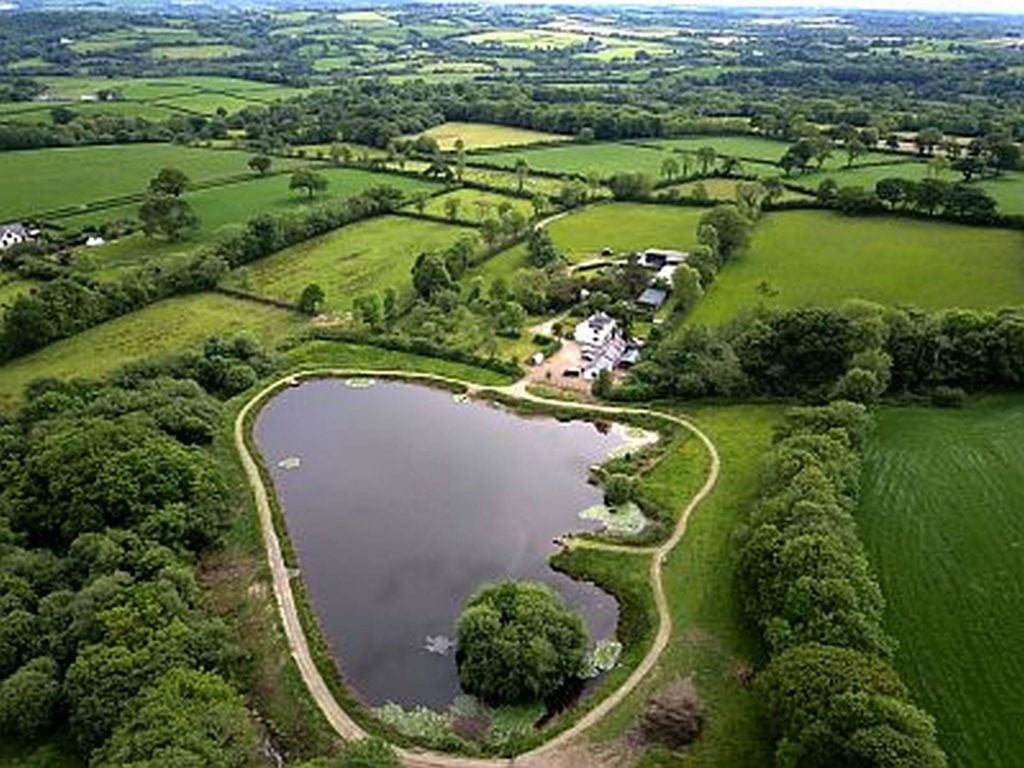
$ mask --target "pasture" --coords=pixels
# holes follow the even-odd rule
[[[456,141],[460,139],[464,142],[466,150],[510,146],[526,145],[542,142],[566,140],[570,138],[562,135],[506,126],[482,123],[446,122],[424,131],[421,135],[436,139],[442,150],[450,151],[454,149]]]
[[[530,169],[553,173],[572,174],[582,176],[595,174],[601,178],[606,178],[618,173],[635,172],[644,172],[655,178],[659,176],[662,164],[671,154],[656,148],[616,143],[595,143],[591,144],[574,144],[563,147],[548,147],[530,150],[486,153],[472,156],[471,161],[497,167],[513,168],[520,159],[525,160]]]
[[[738,184],[745,183],[742,179],[712,177],[694,181],[660,188],[656,194],[661,195],[677,190],[680,196],[694,196],[702,185],[709,199],[725,201],[735,201]],[[786,188],[777,199],[781,201],[806,199],[809,195]]]
[[[886,624],[901,643],[895,663],[920,704],[937,718],[939,738],[953,765],[962,768],[1017,765],[1024,750],[1024,734],[1014,713],[1024,712],[1024,660],[1020,645],[1024,629],[1024,475],[1024,399],[1017,395],[986,398],[960,411],[909,408],[881,410],[868,448],[858,523],[888,603]]]
[[[236,231],[249,219],[259,214],[279,215],[301,211],[328,201],[345,199],[363,192],[372,187],[385,185],[397,188],[407,195],[417,192],[431,193],[437,187],[430,182],[394,175],[385,175],[357,169],[341,168],[323,168],[322,173],[328,180],[327,191],[311,201],[303,193],[289,189],[289,176],[285,174],[254,178],[248,181],[189,192],[186,196],[199,217],[199,228],[193,236],[180,242],[146,238],[142,233],[136,233],[97,248],[78,248],[75,268],[99,278],[115,277],[129,269],[158,262],[164,262],[211,244]],[[60,220],[63,226],[71,228],[108,221],[122,217],[133,218],[137,212],[137,205],[133,204]]]
[[[455,220],[469,221],[478,223],[489,217],[498,215],[498,208],[507,204],[528,218],[533,216],[533,207],[529,200],[468,188],[464,188],[433,197],[426,201],[424,212],[429,215],[448,218],[448,207],[453,200],[458,207]],[[407,206],[406,210],[416,210],[415,206]]]
[[[234,45],[212,43],[208,44],[181,46],[176,45],[156,46],[150,49],[150,54],[152,58],[160,60],[201,60],[230,58],[246,53],[245,49]]]
[[[476,237],[475,229],[395,216],[384,216],[353,224],[299,244],[232,272],[226,282],[229,286],[275,299],[296,303],[304,287],[311,283],[318,283],[326,293],[325,310],[347,311],[358,296],[390,288],[400,288],[410,283],[411,269],[419,253],[447,248],[462,237]]]
[[[812,304],[837,304],[848,298],[861,298],[885,304],[910,304],[929,309],[949,307],[992,308],[1018,304],[1024,294],[1024,232],[970,227],[944,223],[892,218],[849,218],[827,211],[795,211],[767,214],[758,225],[748,249],[720,271],[718,279],[688,317],[691,322],[716,325],[753,306],[788,307]]]
[[[0,220],[4,221],[30,215],[70,208],[103,199],[144,192],[148,182],[161,168],[169,166],[182,170],[195,182],[251,173],[246,165],[251,155],[241,151],[199,149],[166,144],[138,144],[130,145],[11,151],[0,154],[0,179],[18,179],[18,184],[0,184]]]
[[[294,313],[213,293],[205,293],[168,299],[95,327],[4,364],[0,369],[0,411],[17,403],[28,383],[38,377],[85,378],[102,377],[128,362],[146,357],[171,354],[200,343],[210,336],[247,331],[270,345],[301,328],[305,321]]]
[[[594,205],[552,221],[547,228],[555,242],[566,254],[570,261],[577,263],[600,256],[603,248],[610,248],[618,252],[631,252],[653,247],[684,250],[696,245],[697,223],[707,209],[630,203],[609,203]]]

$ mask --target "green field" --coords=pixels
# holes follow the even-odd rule
[[[475,235],[475,230],[463,227],[393,216],[384,216],[350,225],[292,247],[232,273],[227,281],[230,286],[279,300],[295,302],[306,285],[316,282],[326,293],[325,309],[343,312],[351,309],[353,298],[390,287],[399,288],[409,283],[411,269],[419,252],[446,248],[462,237]]]
[[[0,178],[17,179],[19,184],[0,184],[0,222],[116,196],[143,192],[148,182],[162,167],[171,166],[181,169],[195,182],[248,173],[247,162],[251,155],[240,151],[202,149],[162,144],[117,145],[5,152],[0,155]]]
[[[696,244],[697,223],[707,209],[630,203],[609,203],[594,205],[553,221],[548,228],[555,242],[574,263],[599,256],[604,248],[611,248],[618,252],[632,252],[654,247],[685,250]]]
[[[468,188],[464,188],[431,198],[427,202],[424,212],[430,215],[447,218],[446,201],[457,200],[459,205],[457,219],[463,221],[480,222],[488,217],[497,215],[499,206],[508,204],[528,218],[533,217],[533,207],[529,200]],[[415,207],[406,206],[407,210],[415,211]]]
[[[216,59],[233,57],[246,53],[245,49],[234,45],[224,44],[205,44],[201,45],[178,46],[174,45],[164,46],[156,46],[150,49],[151,56],[156,59],[171,60]]]
[[[642,143],[670,150],[694,153],[702,147],[713,147],[719,155],[758,160],[771,163],[777,163],[789,147],[789,143],[753,136],[696,136],[687,138],[652,140],[644,140]]]
[[[311,202],[303,193],[289,189],[289,175],[281,174],[196,191],[186,195],[201,221],[198,231],[189,239],[178,242],[147,238],[139,232],[97,248],[79,248],[76,253],[75,268],[105,279],[115,276],[124,270],[194,252],[200,247],[212,244],[225,236],[237,231],[248,219],[262,213],[277,215],[301,211],[329,200],[338,200],[354,196],[372,187],[385,185],[397,188],[407,194],[433,191],[437,185],[424,180],[347,168],[323,168],[322,173],[328,180],[329,186],[325,192]],[[61,226],[72,229],[124,217],[133,218],[137,213],[137,205],[133,204],[60,219]]]
[[[421,134],[436,139],[443,150],[453,150],[456,140],[461,139],[467,149],[477,149],[508,146],[525,145],[541,142],[568,140],[567,136],[507,126],[482,123],[446,122],[425,131]]]
[[[832,212],[795,211],[767,214],[758,225],[749,248],[721,271],[716,282],[690,315],[690,321],[717,325],[744,309],[761,304],[784,307],[812,304],[836,304],[848,298],[861,298],[885,304],[911,304],[930,309],[949,307],[993,308],[1019,304],[1024,293],[1024,232],[978,228],[935,222],[890,218],[848,218]],[[770,295],[758,289],[764,282]]]
[[[211,293],[168,299],[95,327],[0,366],[0,410],[14,405],[29,382],[40,377],[100,377],[135,359],[169,354],[200,343],[210,336],[247,330],[269,345],[301,328],[305,320],[291,312]]]
[[[690,182],[659,188],[658,194],[661,195],[676,189],[681,196],[692,196],[701,184],[711,199],[726,201],[735,201],[737,188],[744,180],[724,178],[708,178],[698,181]],[[786,188],[777,199],[781,201],[807,199],[807,194],[791,190]]]
[[[667,152],[654,148],[614,143],[595,143],[506,152],[490,152],[472,157],[472,161],[500,167],[513,168],[520,159],[525,160],[531,169],[547,172],[584,175],[595,173],[604,178],[620,173],[639,171],[647,173],[656,178],[660,175],[662,162],[671,155]]]
[[[867,453],[859,523],[874,566],[879,575],[888,604],[887,625],[900,642],[896,664],[921,705],[936,717],[940,740],[956,768],[984,768],[1017,765],[1024,754],[1024,735],[1016,713],[1024,712],[1024,656],[1021,652],[1024,621],[1024,398],[992,396],[959,412],[911,408],[882,410]]]

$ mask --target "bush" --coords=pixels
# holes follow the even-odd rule
[[[704,723],[703,707],[692,680],[688,679],[674,683],[649,701],[641,721],[641,731],[648,740],[663,744],[671,749],[676,750],[696,740],[701,733]]]
[[[956,387],[938,386],[932,390],[930,398],[931,403],[934,407],[959,409],[963,407],[966,397],[966,393],[962,388]]]
[[[485,587],[470,600],[458,621],[458,657],[461,681],[466,691],[494,704],[522,703],[548,698],[579,675],[588,640],[583,621],[579,614],[569,610],[550,588],[538,583],[503,582]]]

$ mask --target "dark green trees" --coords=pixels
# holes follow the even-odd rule
[[[467,691],[491,703],[511,703],[541,700],[555,692],[578,675],[587,645],[587,634],[581,617],[568,609],[549,587],[535,583],[504,582],[485,587],[470,600],[458,621],[459,667],[462,684]]]

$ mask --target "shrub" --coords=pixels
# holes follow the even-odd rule
[[[932,390],[930,398],[931,404],[936,407],[943,408],[962,408],[966,397],[965,391],[959,387],[938,386]]]
[[[582,617],[568,609],[549,587],[536,583],[503,582],[485,587],[470,600],[458,621],[459,660],[460,678],[466,691],[494,704],[519,703],[546,698],[577,677],[583,661],[588,640]]]

